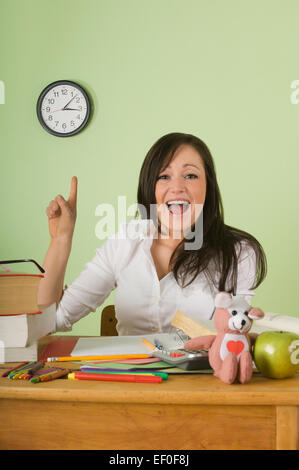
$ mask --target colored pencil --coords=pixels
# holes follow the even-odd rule
[[[77,356],[55,357],[51,357],[47,358],[47,362],[55,362],[53,361],[61,362],[74,361],[72,362],[83,361],[104,360],[108,360],[129,359],[142,359],[152,357],[151,355],[145,354],[126,354],[124,355],[118,355],[96,356]]]
[[[77,372],[73,372],[68,374],[68,379],[79,380],[109,381],[129,382],[152,383],[161,383],[163,379],[158,376],[145,376],[135,375],[113,374],[107,374],[89,373]]]

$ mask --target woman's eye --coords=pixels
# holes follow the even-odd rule
[[[195,177],[195,179],[199,177],[195,174],[189,174],[185,176],[187,177],[186,178],[190,179],[194,179]]]
[[[162,179],[167,179],[168,177],[168,175],[159,175],[157,179],[159,180]]]
[[[189,179],[196,179],[199,177],[195,174],[188,174],[184,176],[184,178]],[[163,175],[159,175],[157,179],[158,180],[165,180],[170,178],[170,176],[165,174]]]

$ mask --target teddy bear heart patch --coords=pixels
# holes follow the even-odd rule
[[[237,341],[231,340],[227,342],[227,348],[229,352],[232,352],[238,355],[242,352],[244,348],[244,343],[241,341]]]

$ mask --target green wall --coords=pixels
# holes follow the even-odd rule
[[[146,152],[159,137],[169,132],[178,131],[196,134],[208,144],[214,157],[225,210],[225,223],[247,230],[260,240],[268,258],[268,276],[257,292],[254,304],[268,311],[299,316],[295,294],[298,287],[298,198],[299,105],[291,103],[291,83],[299,78],[298,29],[299,0],[226,0],[185,0],[84,0],[0,0],[0,78],[5,84],[5,104],[0,105],[1,172],[0,259],[31,257],[42,263],[49,241],[45,210],[48,202],[59,193],[68,196],[71,177],[77,174],[79,182],[78,216],[72,251],[67,270],[66,282],[70,283],[94,255],[95,249],[104,242],[95,236],[96,217],[95,208],[102,202],[116,204],[118,195],[127,195],[129,205],[135,202],[139,171]],[[78,136],[62,139],[48,134],[38,123],[35,108],[37,99],[44,86],[59,79],[75,80],[86,88],[94,102],[94,114],[90,125]],[[100,309],[74,325],[73,333],[90,335],[99,333]],[[114,302],[112,293],[105,305]]]

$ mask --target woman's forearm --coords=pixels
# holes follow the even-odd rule
[[[44,309],[55,302],[57,306],[63,294],[63,286],[66,269],[71,250],[72,240],[68,238],[55,238],[51,240],[43,265],[44,270],[45,268],[44,278],[42,278],[39,284],[37,302],[40,309]]]

